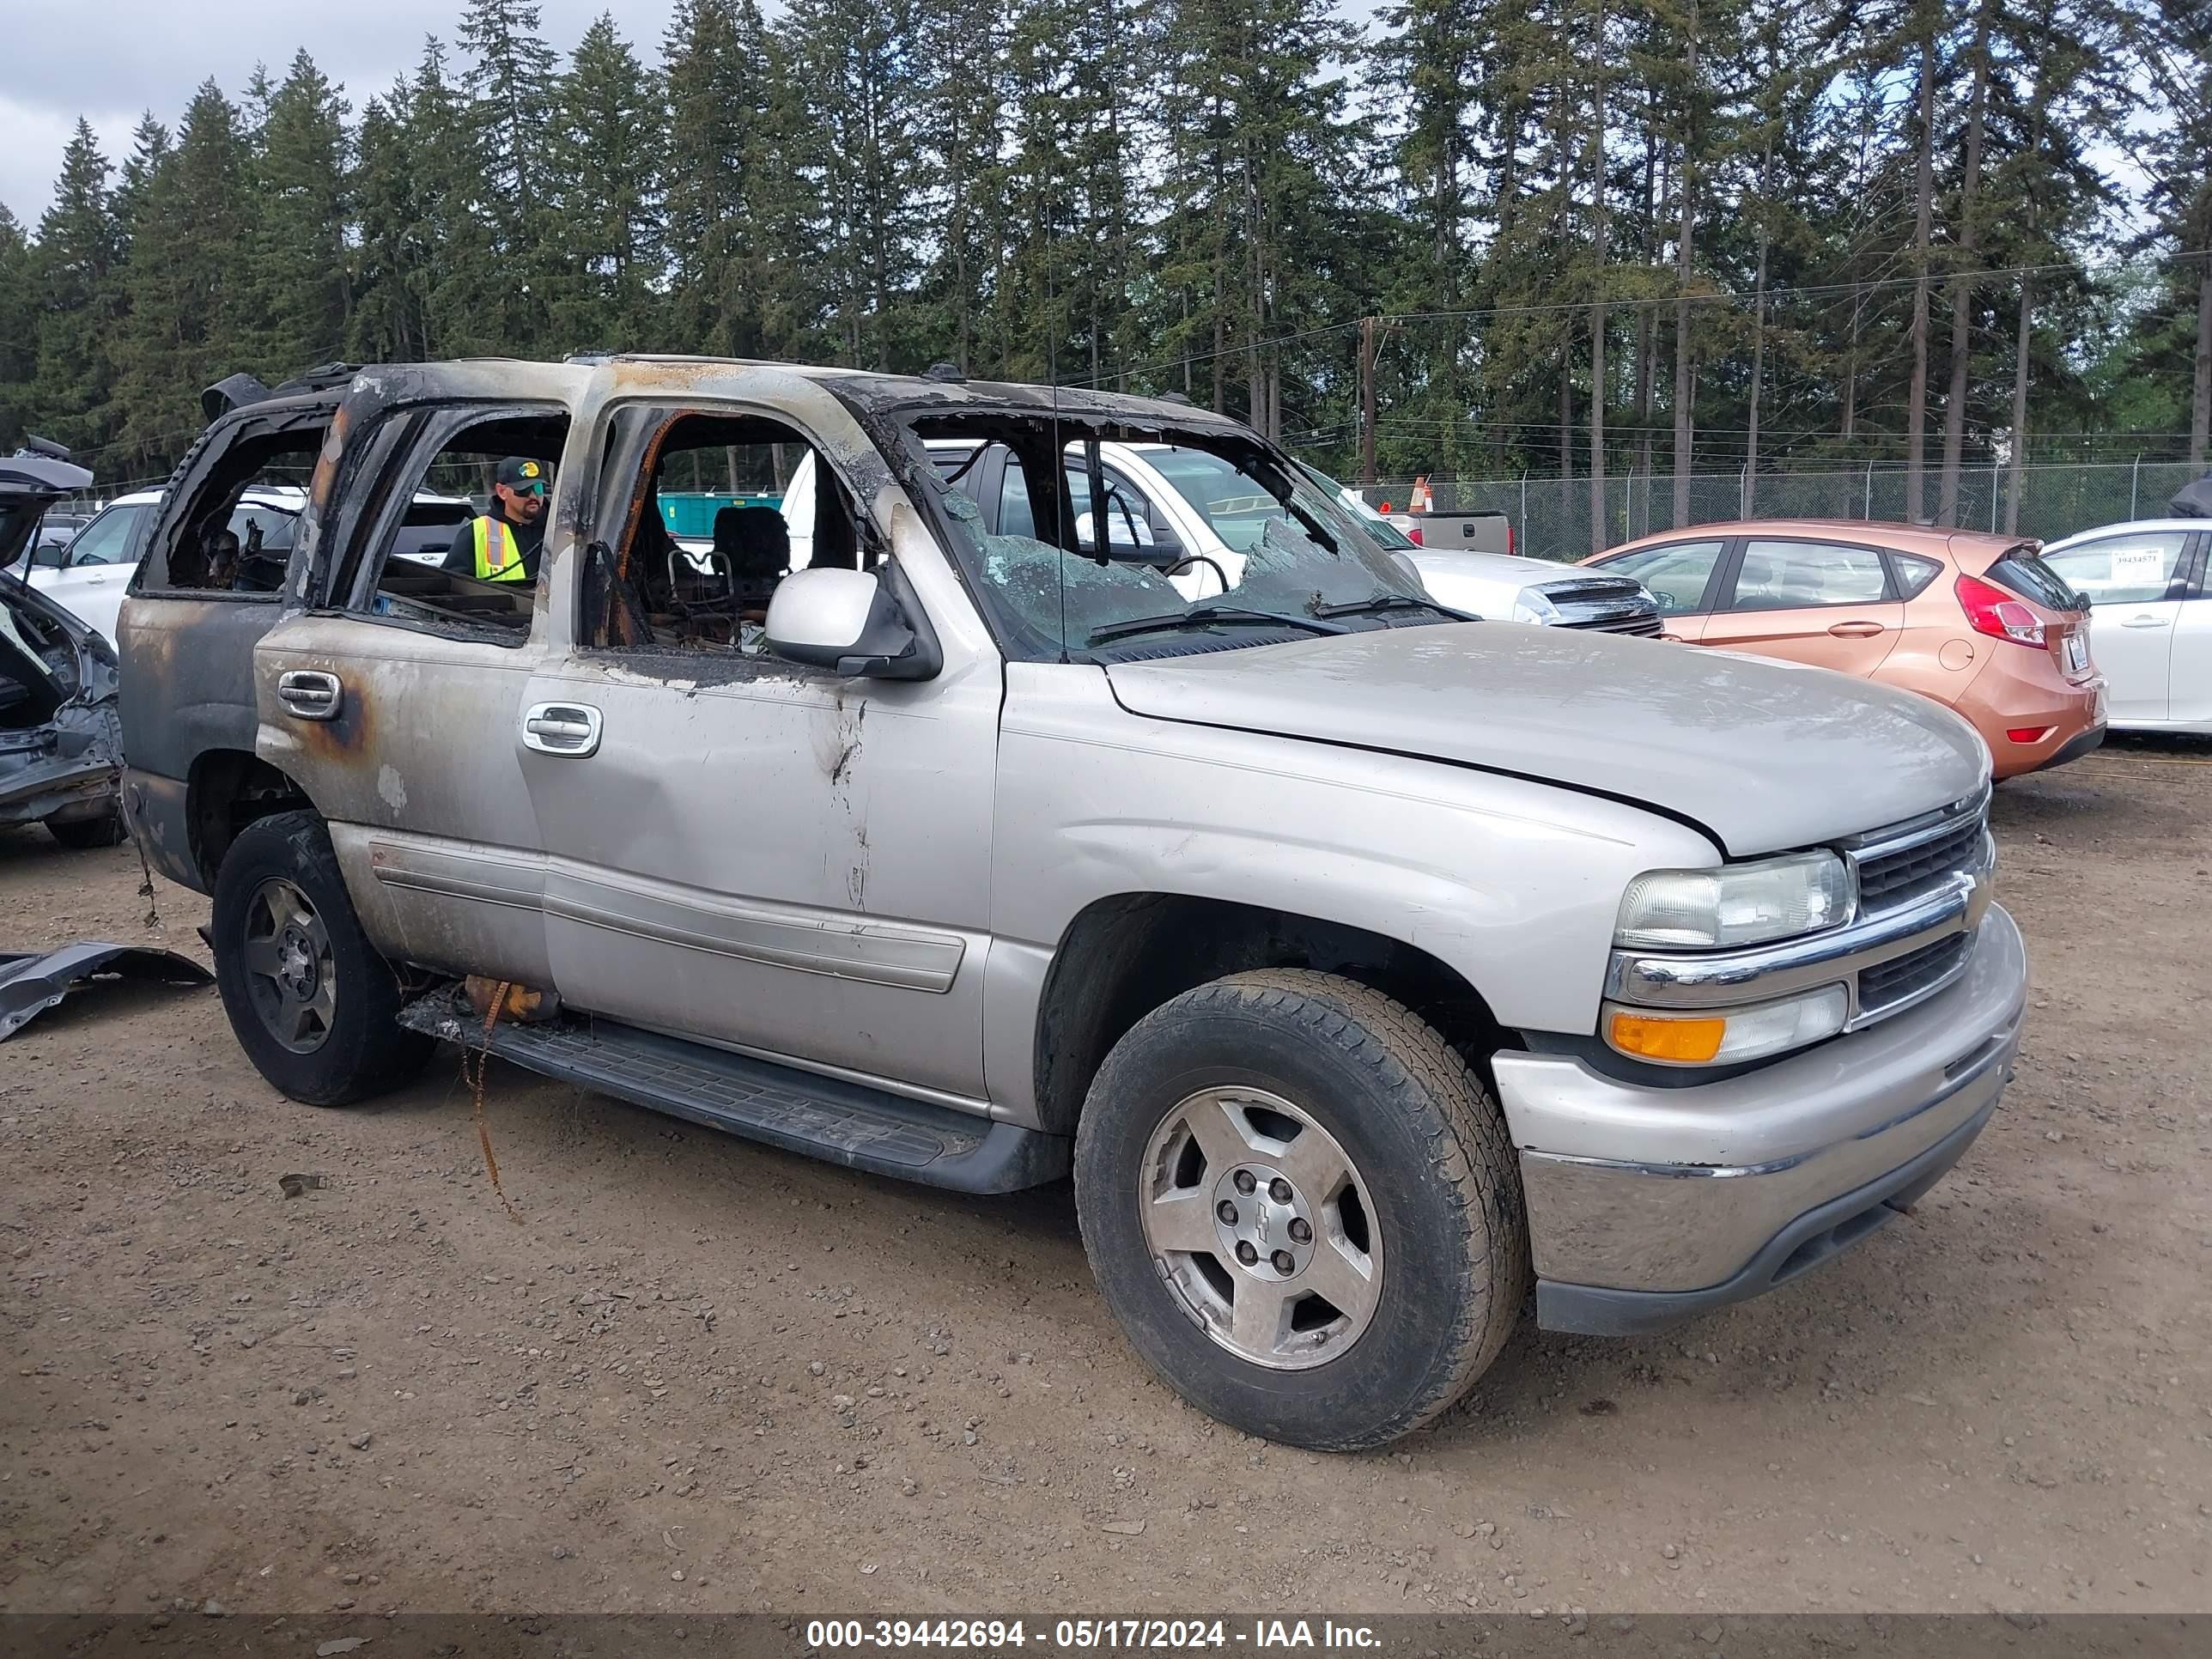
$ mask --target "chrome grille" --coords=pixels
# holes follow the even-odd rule
[[[1652,599],[1638,584],[1617,578],[1583,578],[1543,583],[1537,589],[1560,612],[1558,625],[1585,631],[1601,631],[1641,635],[1656,635],[1662,631],[1662,620]]]
[[[1616,950],[1607,975],[1607,998],[1626,1005],[1672,1009],[1729,1008],[1842,983],[1852,994],[1846,1030],[1856,1030],[1918,1005],[1963,976],[1971,968],[1978,928],[1989,902],[1991,866],[1988,836],[1989,792],[1986,787],[1971,798],[1911,820],[1850,838],[1839,848],[1859,872],[1860,902],[1856,919],[1841,927],[1727,951],[1668,953]]]
[[[1859,1017],[1862,1021],[1889,1012],[1944,983],[1963,963],[1972,947],[1973,935],[1960,932],[1881,963],[1860,969],[1857,981]]]
[[[1615,618],[1598,618],[1588,620],[1568,620],[1560,625],[1584,631],[1602,631],[1641,636],[1657,636],[1663,632],[1661,618],[1656,614]]]
[[[1979,866],[1987,825],[1989,796],[1986,791],[1929,819],[1860,837],[1851,854],[1857,872],[1861,914],[1876,913],[1899,906],[1942,886],[1957,874]]]

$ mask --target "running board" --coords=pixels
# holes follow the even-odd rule
[[[884,1091],[649,1032],[603,1018],[569,1015],[538,1025],[501,1021],[487,1031],[451,988],[430,993],[402,1008],[398,1022],[408,1029],[489,1054],[524,1068],[708,1127],[860,1170],[949,1189],[981,1194],[1009,1192],[1061,1179],[1072,1167],[1069,1139],[891,1094]]]

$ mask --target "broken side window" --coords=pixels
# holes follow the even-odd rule
[[[775,587],[790,571],[814,566],[871,569],[887,554],[824,449],[793,424],[764,414],[645,406],[619,412],[612,424],[599,499],[605,535],[589,545],[581,579],[579,634],[592,649],[704,653],[743,659],[765,656],[764,624]]]
[[[327,428],[327,416],[277,430],[237,436],[186,489],[183,508],[161,544],[149,546],[137,591],[156,594],[274,598],[279,593],[307,501],[307,489]]]
[[[356,615],[519,647],[529,636],[556,497],[556,469],[570,423],[565,412],[536,408],[447,406],[394,415],[398,434],[374,476],[359,485],[373,494],[356,520],[359,535],[335,574],[331,589],[340,608]]]

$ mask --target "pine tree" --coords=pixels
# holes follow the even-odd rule
[[[817,262],[818,305],[831,354],[849,365],[879,368],[906,361],[921,321],[911,300],[921,263],[919,241],[933,181],[921,128],[927,100],[921,59],[916,48],[921,15],[913,0],[793,0],[784,27],[792,83],[807,113],[803,132],[786,134],[811,203],[805,246]]]
[[[409,159],[416,218],[409,234],[410,269],[422,297],[428,356],[452,356],[500,351],[498,295],[505,286],[491,268],[500,256],[481,207],[484,186],[473,137],[468,99],[449,77],[446,47],[434,36],[428,40],[410,87],[404,141]]]
[[[2136,362],[2167,380],[2170,362],[2186,362],[2190,371],[2183,402],[2188,423],[2190,461],[2199,465],[2212,457],[2212,16],[2196,0],[2145,0],[2136,33],[2136,49],[2146,84],[2158,87],[2171,118],[2157,129],[2148,148],[2152,178],[2148,203],[2157,222],[2154,246],[2169,258],[2167,312],[2177,320],[2163,329],[2138,329],[2153,337],[2161,333],[2182,349],[2169,359],[2138,346]]]
[[[556,343],[572,350],[610,345],[635,350],[656,343],[659,279],[664,262],[662,197],[667,112],[659,75],[647,70],[617,32],[611,14],[603,14],[587,29],[558,88],[559,106],[550,158],[562,228],[562,247],[568,263],[553,311]]]
[[[252,170],[256,223],[250,245],[256,325],[260,339],[254,355],[258,368],[276,377],[338,357],[344,340],[350,296],[344,231],[349,222],[347,104],[303,49],[268,99]]]
[[[125,286],[130,310],[118,332],[116,389],[124,417],[114,441],[134,476],[149,477],[165,471],[199,429],[198,392],[242,367],[254,337],[256,295],[252,261],[240,252],[251,246],[254,216],[248,188],[249,155],[238,110],[212,80],[203,83],[188,107],[173,150],[147,180]]]
[[[473,64],[465,105],[473,188],[464,197],[472,223],[465,245],[448,246],[445,255],[466,262],[471,276],[468,331],[484,349],[506,355],[530,356],[551,348],[549,317],[560,234],[545,151],[556,101],[550,53],[541,35],[541,8],[536,0],[470,0],[460,24],[461,40]]]
[[[416,218],[416,184],[405,123],[409,89],[404,81],[382,99],[372,98],[365,104],[356,136],[357,164],[351,183],[359,234],[351,277],[353,301],[344,351],[350,358],[370,362],[406,362],[427,356],[427,332],[414,228]]]
[[[133,136],[132,153],[123,165],[112,200],[112,209],[126,260],[143,211],[144,200],[151,181],[172,150],[170,131],[149,111],[143,113]]]
[[[761,185],[767,103],[763,30],[752,0],[680,0],[664,43],[667,106],[665,208],[669,256],[668,328],[673,349],[756,356],[763,351],[762,246],[757,211]]]
[[[27,418],[33,413],[33,378],[39,361],[32,247],[21,225],[3,204],[0,204],[0,454],[14,450],[25,433]]]
[[[965,374],[974,368],[994,330],[994,319],[1000,301],[994,281],[1009,232],[1004,149],[1007,118],[1005,64],[1011,21],[1000,0],[945,0],[921,42],[927,113],[926,125],[935,133],[934,160],[941,191],[933,261],[922,280],[922,297],[930,314],[931,356],[951,361]],[[1126,56],[1115,67],[1127,79],[1135,67]]]
[[[43,434],[79,449],[103,447],[128,404],[118,410],[111,351],[119,299],[115,279],[121,252],[108,182],[112,170],[88,123],[80,118],[66,149],[52,204],[41,218],[30,267],[37,316],[38,362],[31,401]]]

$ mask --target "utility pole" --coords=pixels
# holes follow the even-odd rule
[[[1376,406],[1375,380],[1378,318],[1372,315],[1362,319],[1359,350],[1361,483],[1370,486],[1376,482]]]

